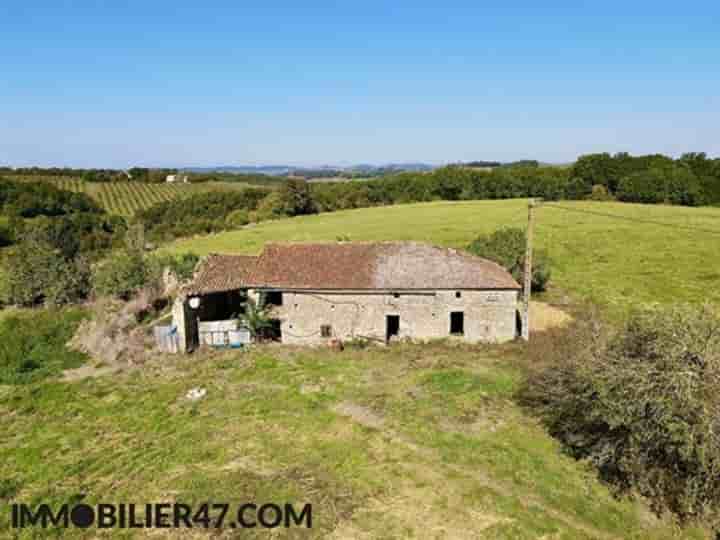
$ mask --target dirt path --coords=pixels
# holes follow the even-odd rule
[[[571,322],[572,318],[568,313],[557,307],[544,302],[530,301],[530,327],[533,332],[541,332],[553,328],[565,326]]]
[[[92,377],[98,377],[115,373],[122,370],[121,368],[108,366],[97,367],[90,365],[85,365],[78,368],[65,370],[61,380],[67,382],[77,381]]]

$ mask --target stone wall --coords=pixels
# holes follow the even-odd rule
[[[273,308],[273,316],[281,320],[282,342],[292,344],[321,344],[333,338],[344,340],[363,337],[384,340],[386,335],[386,316],[397,314],[400,318],[399,338],[426,339],[444,338],[450,336],[450,312],[463,312],[464,334],[456,337],[471,342],[501,342],[515,339],[516,332],[517,291],[499,290],[440,290],[424,292],[415,291],[396,294],[379,292],[349,291],[345,293],[330,293],[326,291],[283,291],[283,306]],[[323,325],[331,326],[331,337],[323,337],[320,330]],[[251,291],[252,295],[257,298],[257,291]]]
[[[172,308],[173,325],[176,327],[179,340],[179,352],[190,352],[197,346],[197,329],[196,316],[190,308],[188,304],[187,298],[181,295],[174,302]]]

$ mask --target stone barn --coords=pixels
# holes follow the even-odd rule
[[[210,255],[200,265],[192,283],[186,287],[174,306],[174,323],[178,330],[181,350],[193,349],[198,344],[197,327],[199,322],[228,319],[242,313],[246,299],[251,297],[269,307],[274,326],[274,338],[284,343],[316,345],[336,340],[367,339],[382,342],[405,338],[421,340],[451,337],[471,342],[500,342],[514,339],[517,334],[517,305],[520,286],[507,271],[496,263],[460,251],[414,242],[391,242],[369,243],[321,243],[268,244],[259,257]]]

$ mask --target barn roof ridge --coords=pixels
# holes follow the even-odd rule
[[[371,241],[283,242],[267,242],[260,256],[211,254],[198,265],[195,278],[187,290],[189,294],[207,294],[242,288],[259,288],[377,290],[448,289],[520,289],[520,284],[499,264],[454,248],[439,246],[421,241]]]

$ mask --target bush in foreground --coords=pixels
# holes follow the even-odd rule
[[[714,510],[720,502],[720,319],[710,307],[681,306],[670,308],[650,308],[633,314],[621,332],[605,337],[596,325],[586,325],[555,351],[555,357],[529,378],[521,394],[521,400],[540,416],[553,435],[561,440],[575,457],[589,460],[597,467],[602,477],[625,491],[636,491],[649,498],[657,511],[669,509],[684,519],[699,517],[715,520],[717,516]]]

